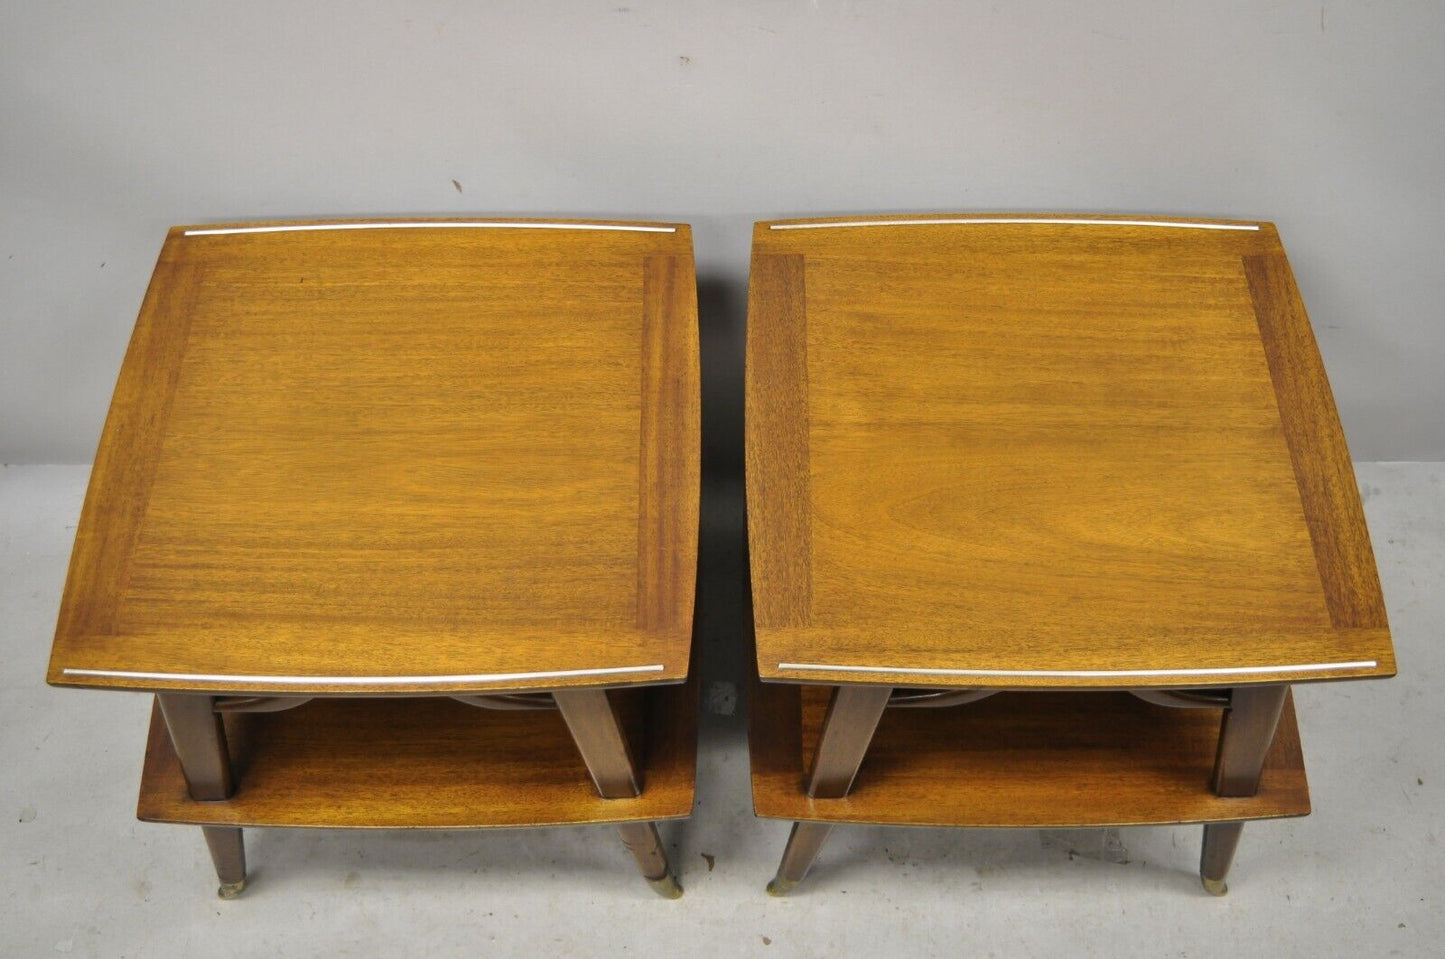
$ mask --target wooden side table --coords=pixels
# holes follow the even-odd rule
[[[1010,827],[1205,823],[1201,880],[1219,895],[1245,820],[1308,814],[1310,804],[1289,685],[1395,674],[1386,615],[1348,453],[1308,321],[1274,226],[1264,223],[1060,216],[935,216],[759,223],[754,234],[747,360],[747,492],[759,679],[751,714],[753,794],[757,815],[796,821],[771,891],[783,893],[801,881],[835,822]]]
[[[137,812],[142,820],[201,824],[227,898],[245,885],[241,826],[449,828],[615,822],[645,877],[665,896],[681,895],[653,823],[691,813],[695,763],[695,694],[689,676],[699,492],[699,375],[694,272],[688,226],[638,223],[443,220],[285,223],[175,228],[166,241],[122,369],[78,530],[48,677],[56,685],[155,692],[156,702]]]

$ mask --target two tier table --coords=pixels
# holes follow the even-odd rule
[[[80,521],[47,679],[54,685],[155,693],[138,810],[141,820],[202,825],[226,897],[245,884],[242,827],[466,828],[615,823],[644,875],[662,894],[679,895],[654,822],[690,814],[695,783],[695,695],[689,676],[699,497],[699,376],[694,269],[687,225],[524,221],[370,221],[251,224],[173,229],[166,240],[123,365]]]
[[[751,706],[752,787],[757,815],[796,822],[770,890],[783,894],[803,879],[834,823],[1023,827],[1204,823],[1201,880],[1219,895],[1245,820],[1307,815],[1309,800],[1290,684],[1393,676],[1395,664],[1381,593],[1347,449],[1306,315],[1276,230],[1270,223],[1064,216],[941,215],[758,223],[754,234],[747,356],[747,488],[758,685]]]

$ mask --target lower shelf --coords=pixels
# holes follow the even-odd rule
[[[1194,823],[1304,816],[1311,809],[1292,697],[1288,697],[1257,795],[1246,798],[1217,798],[1209,788],[1221,719],[1220,709],[1159,707],[1123,693],[1005,693],[971,704],[941,708],[895,708],[886,710],[849,796],[841,799],[808,799],[803,779],[822,723],[831,687],[755,683],[751,708],[750,745],[754,808],[760,817],[811,821],[932,826],[1015,827],[1067,827]]]
[[[564,723],[556,711],[499,711],[476,708],[447,699],[319,699],[284,712],[230,715],[226,721],[237,785],[235,796],[223,802],[192,801],[158,708],[153,711],[137,814],[144,821],[209,825],[367,828],[474,828],[603,823],[680,818],[689,815],[693,804],[696,752],[696,686],[689,684],[612,693],[627,726],[644,779],[642,796],[632,799],[601,799]]]

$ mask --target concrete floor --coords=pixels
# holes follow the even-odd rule
[[[750,807],[742,710],[735,694],[746,664],[738,650],[742,559],[737,491],[710,491],[705,530],[706,569],[699,607],[706,703],[695,815],[663,829],[688,894],[676,903],[653,897],[608,828],[434,833],[249,830],[252,885],[239,901],[220,902],[198,829],[140,824],[132,816],[150,699],[142,695],[53,690],[42,683],[53,625],[88,470],[78,467],[0,467],[0,951],[0,956],[249,956],[738,955],[1211,956],[1439,955],[1445,932],[1440,831],[1445,822],[1445,699],[1440,694],[1445,593],[1445,464],[1365,464],[1358,468],[1401,665],[1395,681],[1305,687],[1296,692],[1315,809],[1311,818],[1248,826],[1225,900],[1204,895],[1196,880],[1199,828],[1143,828],[1115,831],[1011,831],[857,828],[836,829],[806,887],[789,900],[772,900],[762,892],[786,836],[787,824],[755,820]]]

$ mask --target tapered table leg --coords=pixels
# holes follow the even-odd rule
[[[217,895],[223,899],[235,898],[244,888],[246,881],[246,866],[242,830],[238,827],[202,826],[203,833],[220,882]]]
[[[652,822],[621,823],[617,827],[624,845],[633,856],[643,876],[656,892],[665,898],[676,899],[682,896],[683,890],[670,869],[656,824]]]
[[[785,896],[803,880],[820,851],[832,828],[832,823],[798,821],[794,823],[775,876],[767,885],[767,892],[774,896]]]
[[[553,694],[558,708],[572,735],[600,795],[606,798],[631,798],[640,794],[642,781],[621,724],[605,690],[557,690]],[[655,891],[667,898],[680,898],[682,889],[667,861],[655,823],[635,822],[618,825],[623,843],[636,859],[640,871]]]
[[[891,694],[891,687],[850,685],[835,687],[821,730],[806,787],[807,794],[813,798],[841,798],[849,792]],[[831,824],[812,822],[797,822],[794,826],[775,877],[767,887],[771,895],[783,896],[800,883],[810,869],[831,829]]]
[[[1225,878],[1231,866],[1244,824],[1243,822],[1221,822],[1205,824],[1204,828],[1200,868],[1201,881],[1205,889],[1213,895],[1220,896],[1227,894]]]
[[[1213,784],[1217,795],[1228,797],[1247,797],[1257,794],[1265,759],[1272,744],[1288,690],[1288,685],[1237,687],[1231,693],[1229,707],[1225,710],[1214,771]],[[1215,896],[1222,896],[1228,891],[1225,879],[1232,862],[1243,828],[1243,822],[1208,823],[1204,829],[1200,871],[1201,881],[1205,889]]]
[[[215,697],[193,694],[158,694],[157,699],[192,798],[201,801],[221,801],[230,797],[235,789],[228,747],[222,718],[215,710]],[[246,882],[242,829],[233,827],[202,827],[220,882],[217,895],[228,900],[240,894]]]

